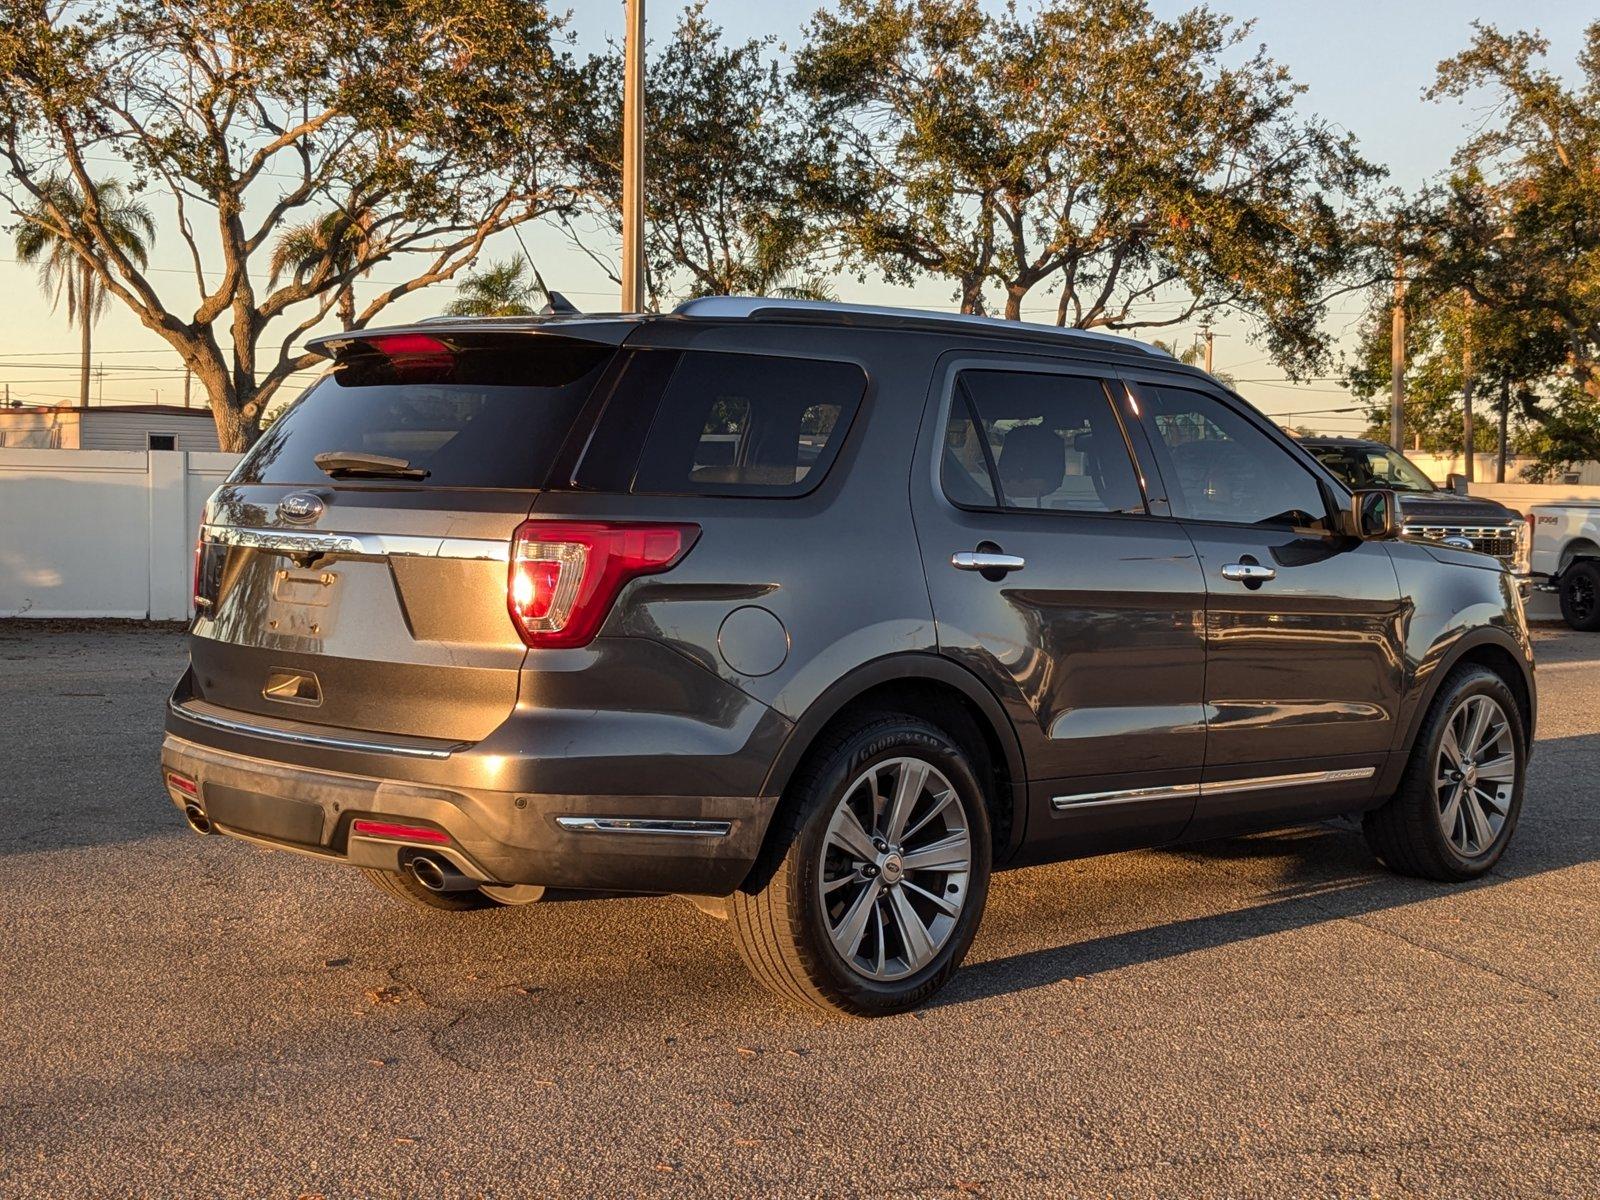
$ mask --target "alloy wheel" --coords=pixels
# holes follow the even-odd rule
[[[887,982],[913,974],[930,964],[951,937],[966,903],[972,860],[972,844],[963,802],[947,776],[921,758],[903,757],[880,762],[861,773],[849,786],[830,817],[818,880],[823,915],[834,947],[851,970],[868,979]]]
[[[1517,780],[1517,750],[1511,724],[1500,704],[1490,696],[1479,694],[1465,697],[1447,719],[1440,747],[1435,776],[1435,790],[1440,826],[1447,840],[1464,857],[1472,858],[1484,854],[1495,844],[1509,814]]]

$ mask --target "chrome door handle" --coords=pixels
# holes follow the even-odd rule
[[[1220,572],[1223,578],[1231,581],[1257,584],[1275,579],[1276,575],[1275,569],[1254,563],[1231,563],[1223,566]]]
[[[1020,570],[1026,566],[1025,559],[1019,556],[1001,553],[978,551],[963,551],[951,554],[951,565],[959,570],[985,572],[1006,572]]]

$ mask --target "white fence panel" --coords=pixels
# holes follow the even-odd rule
[[[193,541],[203,502],[228,474],[238,455],[213,453],[0,449],[0,616],[183,619],[189,615]]]

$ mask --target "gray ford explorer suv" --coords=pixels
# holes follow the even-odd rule
[[[521,904],[555,892],[681,893],[727,921],[752,972],[780,995],[853,1014],[885,1014],[921,1004],[951,976],[974,939],[994,869],[1203,839],[1359,812],[1371,848],[1393,870],[1437,880],[1469,880],[1498,861],[1517,823],[1535,716],[1531,650],[1517,587],[1501,564],[1479,553],[1403,540],[1393,491],[1348,491],[1312,456],[1212,378],[1128,339],[976,318],[764,299],[709,298],[663,315],[440,320],[320,339],[332,369],[271,427],[208,504],[197,550],[191,664],[171,697],[162,756],[166,789],[193,827],[358,867],[392,896],[447,912]]]

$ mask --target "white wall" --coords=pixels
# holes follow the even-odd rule
[[[203,504],[237,463],[238,455],[213,453],[0,449],[0,617],[110,617],[182,620],[190,614],[193,546]]]
[[[164,413],[147,412],[142,409],[127,411],[117,407],[84,410],[82,421],[79,448],[89,450],[130,450],[144,452],[148,447],[148,434],[174,434],[177,451],[217,452],[219,444],[216,425],[208,410],[176,410]]]

